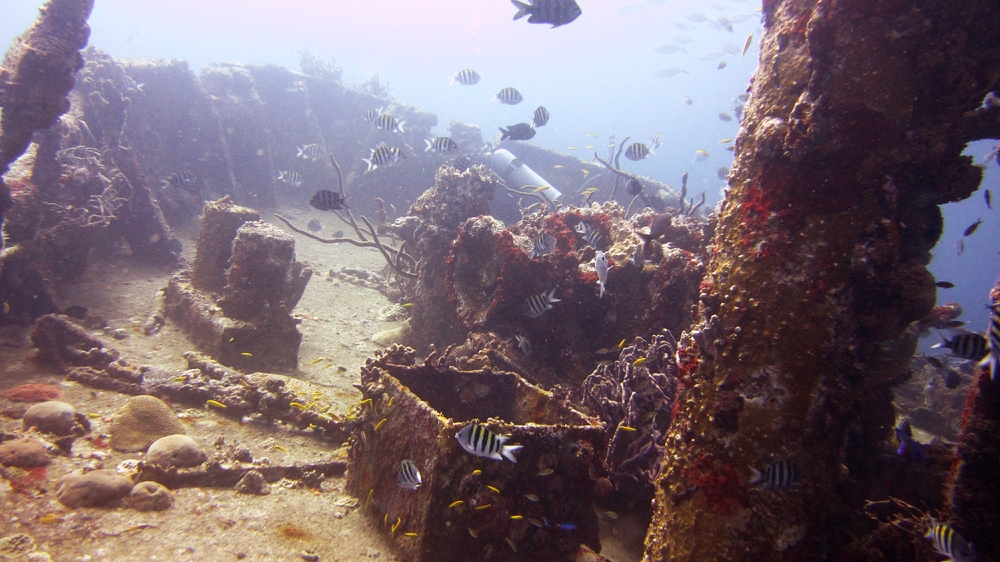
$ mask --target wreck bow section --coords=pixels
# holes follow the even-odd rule
[[[943,226],[939,205],[968,197],[980,184],[981,172],[962,151],[968,141],[998,137],[998,107],[982,107],[984,96],[995,88],[1000,59],[1000,5],[989,3],[831,1],[764,1],[765,32],[761,44],[761,60],[737,144],[736,160],[716,233],[716,249],[700,294],[701,325],[680,343],[678,359],[681,390],[654,501],[654,517],[646,542],[646,560],[798,560],[823,552],[831,559],[846,559],[854,544],[848,530],[871,476],[873,458],[893,425],[890,387],[902,377],[917,340],[904,332],[908,324],[925,316],[934,304],[934,280],[925,268]],[[794,467],[796,479],[766,479],[768,466]],[[751,484],[752,469],[764,472],[764,482]]]

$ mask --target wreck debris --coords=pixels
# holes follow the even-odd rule
[[[220,487],[233,488],[251,472],[255,472],[262,478],[262,482],[275,482],[283,478],[293,480],[310,482],[315,485],[325,477],[340,476],[346,471],[347,463],[343,461],[330,461],[298,464],[289,466],[225,466],[215,461],[205,464],[203,468],[179,470],[175,467],[165,468],[140,462],[135,478],[136,482],[154,481],[172,490],[191,487]]]
[[[165,304],[166,313],[183,327],[197,346],[226,365],[248,370],[290,371],[296,369],[301,335],[295,326],[300,322],[291,314],[314,271],[295,260],[294,239],[276,227],[254,220],[256,212],[233,204],[225,198],[206,205],[199,236],[198,256],[192,271],[184,270],[172,277],[167,288]],[[223,295],[220,300],[213,296],[215,290]]]
[[[362,371],[360,416],[352,438],[347,487],[362,500],[366,514],[380,523],[386,520],[385,532],[395,544],[401,561],[483,559],[486,552],[521,544],[532,552],[531,560],[557,560],[576,552],[581,542],[599,550],[596,516],[590,506],[595,477],[603,475],[604,431],[586,417],[512,373],[484,370],[460,371],[442,364],[437,353],[418,365],[414,350],[394,345],[368,361]],[[510,436],[510,443],[524,446],[517,453],[517,463],[499,462],[465,453],[454,435],[475,419],[497,433]],[[398,487],[397,480],[401,459],[411,459],[424,478],[419,495]],[[538,527],[528,519],[550,522]]]
[[[908,324],[926,317],[934,303],[934,280],[925,268],[942,228],[939,204],[966,198],[977,189],[983,175],[962,152],[969,140],[1000,134],[997,108],[979,108],[996,81],[969,69],[1000,66],[1000,33],[985,22],[1000,18],[996,3],[978,2],[957,11],[948,3],[931,3],[918,12],[909,3],[893,1],[831,3],[781,0],[765,2],[761,58],[736,145],[736,158],[719,218],[714,252],[700,292],[702,326],[717,318],[711,330],[712,357],[692,338],[683,338],[678,352],[679,406],[667,435],[645,555],[654,560],[793,560],[811,557],[821,548],[830,559],[849,559],[853,538],[867,534],[862,502],[879,478],[873,463],[894,424],[891,388],[901,379],[917,341],[906,332]],[[749,470],[778,460],[792,460],[801,470],[802,490],[768,491],[748,487]],[[974,544],[993,535],[972,524],[960,530]],[[912,64],[897,64],[903,53]]]

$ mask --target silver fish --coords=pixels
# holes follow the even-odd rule
[[[537,318],[547,311],[553,309],[553,303],[562,301],[555,298],[555,293],[558,288],[554,288],[547,293],[543,292],[537,295],[533,295],[526,300],[524,308],[524,315],[533,318]]]
[[[413,461],[406,459],[401,462],[397,482],[400,488],[411,490],[416,490],[422,483],[422,479],[419,471]]]
[[[514,337],[518,344],[518,348],[523,352],[526,357],[530,357],[532,353],[532,348],[530,342],[526,336],[515,335]]]
[[[599,298],[603,298],[603,294],[607,283],[608,265],[607,257],[603,251],[597,250],[595,257],[595,268],[598,278],[598,283],[600,287],[600,291]]]
[[[488,428],[482,425],[473,423],[464,427],[456,434],[456,438],[464,450],[472,455],[499,460],[506,458],[512,462],[517,463],[516,457],[512,454],[520,449],[522,445],[504,445],[510,436],[496,434]]]

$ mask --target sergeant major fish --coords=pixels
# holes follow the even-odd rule
[[[749,483],[751,485],[762,485],[764,490],[786,489],[798,483],[799,479],[797,466],[792,460],[784,460],[774,462],[767,466],[762,473],[751,467],[752,477]]]
[[[530,342],[526,336],[515,335],[514,337],[518,344],[518,348],[523,352],[526,357],[530,357],[532,353],[532,348]]]
[[[991,381],[996,381],[998,372],[1000,369],[1000,303],[996,303],[991,306],[990,324],[987,331],[989,346],[989,352],[988,356],[984,357],[980,365],[989,369]]]
[[[558,288],[554,288],[547,293],[543,292],[532,296],[527,299],[524,306],[524,315],[533,318],[537,318],[547,311],[553,309],[553,303],[562,301],[555,298],[555,293]]]
[[[336,192],[329,190],[320,190],[315,193],[310,200],[310,205],[315,208],[322,211],[339,210],[344,206],[345,199],[342,193]]]
[[[578,18],[583,12],[575,0],[532,0],[531,4],[516,0],[511,1],[518,10],[512,19],[517,20],[525,16],[530,15],[527,21],[533,24],[551,24],[553,28],[568,24]]]
[[[191,172],[184,170],[186,171],[176,172],[172,173],[167,180],[161,180],[161,187],[166,188],[166,187],[183,188],[191,189],[189,186],[193,183],[196,178]]]
[[[625,155],[629,160],[636,161],[644,159],[653,154],[649,147],[642,143],[633,143],[625,150]]]
[[[545,231],[541,231],[532,238],[531,243],[531,249],[529,252],[530,259],[534,259],[542,256],[553,250],[555,246],[555,238]]]
[[[404,133],[404,130],[403,126],[406,121],[397,121],[393,116],[386,114],[381,114],[375,122],[377,127],[382,130],[397,133]]]
[[[485,426],[473,423],[464,427],[456,434],[456,438],[464,450],[472,455],[499,460],[506,458],[516,464],[517,460],[513,453],[521,449],[522,445],[505,445],[510,436],[496,434]]]
[[[297,172],[293,171],[289,171],[279,170],[278,175],[276,179],[294,187],[298,187],[302,185],[302,181],[301,177]]]
[[[950,557],[948,562],[972,562],[975,557],[973,550],[969,544],[948,524],[939,522],[931,518],[927,522],[928,529],[924,536],[932,541],[932,545],[936,553]]]
[[[514,88],[510,87],[501,90],[493,95],[492,101],[500,101],[500,103],[507,105],[516,105],[523,101],[522,95]]]
[[[540,127],[546,125],[550,117],[548,110],[543,106],[539,106],[535,111],[533,115],[533,125],[536,127]]]
[[[590,246],[596,249],[603,245],[603,237],[600,232],[589,225],[588,223],[582,221],[575,226],[575,231],[581,235]]]
[[[650,142],[653,150],[660,147],[662,143],[662,137],[661,133],[657,132],[652,135]]]
[[[303,145],[297,148],[298,153],[297,153],[296,157],[305,159],[316,160],[319,156],[320,152],[320,148],[318,144],[312,143],[314,144]]]
[[[943,338],[943,342],[932,345],[932,348],[945,348],[951,350],[953,355],[965,359],[979,361],[986,357],[988,351],[988,342],[986,338],[979,334],[975,333],[964,333],[956,336],[950,340]]]
[[[599,298],[603,298],[603,294],[607,283],[608,265],[607,257],[603,251],[597,250],[595,257],[595,268],[598,278],[598,282],[600,289]]]
[[[449,137],[437,137],[433,139],[425,139],[426,147],[424,152],[432,151],[440,153],[446,153],[458,149],[457,143]]]
[[[418,469],[411,459],[401,461],[397,482],[400,488],[411,490],[415,490],[422,485],[422,481],[420,473]]]
[[[371,149],[370,155],[368,159],[361,160],[368,165],[368,172],[375,170],[381,165],[388,165],[405,158],[399,148],[395,147],[388,147],[384,142],[379,144],[376,148]]]
[[[450,85],[456,84],[456,82],[462,85],[476,85],[480,80],[480,76],[476,71],[467,68],[460,71],[453,77],[450,80]]]

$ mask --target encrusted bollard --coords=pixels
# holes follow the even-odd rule
[[[247,371],[267,371],[286,372],[296,370],[301,336],[296,327],[299,321],[290,315],[312,275],[312,270],[295,261],[294,239],[270,225],[256,220],[260,216],[254,210],[234,205],[225,199],[206,204],[199,240],[198,252],[193,273],[185,269],[172,277],[167,288],[165,302],[166,315],[181,325],[198,348],[224,365]],[[216,301],[219,291],[224,295]]]
[[[359,497],[366,513],[391,537],[401,561],[455,561],[512,559],[545,561],[573,559],[581,544],[600,550],[598,519],[591,505],[595,483],[606,475],[601,460],[605,453],[603,429],[596,422],[513,373],[489,370],[460,371],[432,358],[415,365],[413,350],[395,345],[368,362],[362,370],[363,399],[351,450],[347,487]],[[516,463],[471,455],[461,447],[455,435],[465,426],[478,420],[498,435],[509,435],[508,445],[521,445]],[[414,490],[398,485],[401,461],[410,459],[421,473],[422,485]]]

